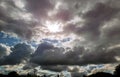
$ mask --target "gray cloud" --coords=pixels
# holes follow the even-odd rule
[[[14,0],[8,1],[9,0],[5,0],[7,1],[1,0],[0,18],[1,22],[0,21],[1,26],[0,27],[1,31],[9,32],[14,33],[22,37],[27,38],[31,38],[36,35],[35,34],[34,32],[37,31],[33,28],[36,28],[36,24],[38,25],[43,25],[41,20],[38,20],[38,17],[40,19],[44,19],[45,17],[45,20],[52,18],[48,16],[47,13],[51,12],[49,11],[54,11],[56,4],[57,6],[57,3],[61,2],[61,4],[58,9],[55,10],[58,13],[54,14],[53,15],[53,19],[55,16],[55,20],[61,20],[65,22],[63,23],[67,23],[71,21],[75,16],[79,16],[81,18],[85,20],[82,25],[78,23],[72,24],[74,23],[67,24],[67,25],[64,29],[66,33],[73,33],[78,35],[79,36],[86,36],[84,37],[92,40],[93,38],[91,37],[94,37],[94,39],[98,39],[100,34],[101,34],[100,31],[101,27],[107,22],[114,18],[118,14],[119,10],[119,7],[115,6],[115,4],[118,5],[117,3],[120,1],[115,1],[109,0],[111,1],[105,0],[98,1],[94,0],[85,0],[87,1],[79,0],[74,0],[76,1],[68,0],[54,1],[42,0],[44,1],[34,0],[36,1],[28,0],[24,1],[26,2],[20,1],[24,4],[24,8],[20,8],[16,5]],[[35,20],[37,20],[40,22],[38,23],[36,23]],[[66,8],[61,8],[64,6]],[[39,26],[40,30],[42,28]],[[43,32],[45,31],[40,31]],[[8,12],[9,10],[9,14]],[[41,34],[40,32],[39,34]],[[89,5],[86,5],[87,4]]]
[[[3,1],[5,0],[1,0],[0,3],[0,31],[3,31],[9,33],[9,32],[12,33],[16,34],[20,37],[24,38],[31,39],[31,38],[33,34],[33,29],[35,25],[35,21],[30,18],[33,17],[29,14],[31,13],[29,13],[23,9],[20,8],[16,6],[14,1],[12,0],[11,1],[7,0]]]
[[[65,56],[64,55],[64,48],[53,47],[55,46],[48,44],[42,44],[41,46],[40,44],[38,48],[41,48],[42,45],[42,50],[40,49],[38,50],[37,48],[37,50],[33,55],[31,61],[31,62],[36,63],[42,65],[52,65],[64,63]]]
[[[109,52],[109,51],[107,52],[107,50],[101,47],[97,47],[94,51],[86,53],[85,55],[83,56],[83,62],[82,63],[87,63],[88,64],[88,63],[91,63],[91,64],[104,64],[104,63],[106,64],[106,63],[113,63],[113,62],[117,62],[117,60],[115,59],[115,54],[114,54],[115,52]],[[89,58],[90,56],[91,58]],[[89,59],[88,59],[89,58]]]
[[[71,76],[74,77],[84,77],[82,76],[86,74],[82,73],[76,72],[71,72]]]
[[[110,63],[117,62],[115,56],[119,55],[118,50],[114,52],[115,51],[108,51],[107,49],[111,44],[111,46],[119,43],[119,30],[120,32],[119,25],[119,11],[120,9],[117,3],[118,2],[119,4],[119,1],[117,1],[113,2],[112,0],[110,1],[106,1],[105,3],[103,2],[99,2],[94,4],[94,1],[93,3],[93,7],[90,7],[86,12],[82,13],[80,13],[80,19],[81,17],[83,21],[82,22],[72,23],[67,24],[64,28],[65,32],[69,34],[73,33],[77,35],[79,39],[79,37],[83,37],[85,39],[82,43],[81,40],[81,39],[76,42],[75,46],[78,45],[82,46],[82,45],[86,48],[87,46],[89,50],[90,47],[90,50],[86,51],[83,52],[81,56],[83,56],[79,59],[78,63],[79,62],[78,64],[88,64],[90,63],[95,64],[106,63]],[[80,8],[78,7],[80,6],[76,5],[77,8]],[[89,58],[90,57],[92,58]]]
[[[70,65],[68,64],[72,65],[76,65],[79,64],[79,60],[81,55],[83,54],[81,53],[85,50],[84,49],[83,47],[77,47],[79,48],[75,47],[73,51],[72,50],[68,51],[65,51],[65,49],[61,47],[54,47],[50,49],[44,49],[46,50],[39,52],[41,51],[35,52],[35,54],[38,53],[37,55],[32,54],[34,55],[32,59],[30,60],[34,63],[36,63],[42,65]],[[42,52],[44,53],[41,53]]]
[[[55,17],[54,15],[55,19],[60,20],[64,22],[71,20],[73,16],[72,15],[72,14],[69,10],[65,9],[59,9],[59,10],[55,15]]]
[[[119,56],[119,47],[111,50],[112,49],[108,50],[108,48],[107,50],[108,46],[105,47],[104,45],[99,45],[90,50],[87,50],[83,47],[77,46],[79,47],[73,47],[75,48],[66,50],[65,48],[52,46],[49,48],[50,45],[48,43],[48,48],[46,48],[47,47],[46,44],[45,44],[41,44],[44,45],[45,47],[45,48],[43,47],[42,48],[44,49],[40,50],[42,49],[38,49],[42,46],[40,44],[36,52],[33,55],[30,61],[30,62],[40,65],[44,66],[48,65],[52,65],[50,66],[55,65],[80,65],[95,64],[102,64],[111,63],[118,62],[118,59],[117,61],[116,56]],[[114,50],[116,51],[113,51]]]
[[[114,45],[114,44],[118,44],[120,36],[119,35],[120,28],[119,25],[119,21],[118,17],[116,18],[105,24],[105,25],[101,30],[101,35],[102,39],[106,41],[106,42]]]
[[[108,21],[114,18],[114,16],[118,13],[119,9],[118,8],[114,8],[110,7],[107,5],[101,3],[97,3],[99,4],[96,4],[95,9],[92,10],[87,12],[83,17],[86,19],[87,19],[87,21],[81,30],[84,32],[84,31],[87,32],[85,31],[92,32],[92,34],[99,35],[99,32],[98,32],[100,28],[100,26],[103,26],[103,23]]]
[[[25,70],[29,70],[34,68],[38,66],[37,64],[29,63],[29,62],[26,64],[25,65],[22,69]]]
[[[80,35],[86,36],[90,36],[87,38],[92,39],[90,38],[95,39],[97,37],[98,40],[100,33],[101,35],[100,29],[103,25],[104,27],[104,23],[109,21],[115,18],[116,14],[118,14],[119,10],[119,8],[115,8],[108,5],[104,3],[98,3],[96,4],[95,4],[94,8],[90,8],[92,9],[90,10],[85,13],[83,13],[81,17],[86,21],[82,22],[84,23],[79,25],[80,24],[67,24],[69,25],[65,26],[65,29],[64,27],[65,31],[67,31],[71,33],[72,32],[76,34],[82,36]],[[95,38],[92,38],[93,37]]]
[[[43,43],[39,45],[35,53],[30,57],[32,51],[33,51],[29,45],[23,44],[19,44],[15,46],[11,49],[13,52],[3,60],[3,64],[18,64],[22,62],[24,60],[28,60],[26,59],[31,58],[29,62],[34,63],[42,66],[43,69],[48,69],[56,71],[60,71],[65,69],[68,67],[64,66],[64,67],[59,66],[59,65],[77,65],[96,64],[109,63],[118,62],[118,60],[114,57],[119,56],[119,47],[108,50],[109,46],[115,45],[119,43],[120,35],[119,37],[120,31],[119,23],[120,17],[120,11],[119,13],[120,8],[118,3],[120,2],[119,0],[114,1],[112,0],[100,0],[102,1],[94,0],[74,0],[76,1],[70,0],[58,0],[62,3],[58,10],[55,10],[56,12],[57,13],[53,14],[53,18],[55,21],[59,20],[65,24],[64,26],[64,30],[63,35],[66,34],[71,34],[76,35],[75,39],[79,40],[73,45],[74,47],[68,50],[64,47],[57,47],[48,43]],[[38,27],[42,30],[41,24],[43,25],[41,20],[47,21],[45,20],[49,19],[53,19],[46,14],[50,12],[50,11],[54,12],[56,2],[55,1],[43,0],[26,0],[25,7],[21,8],[20,8],[16,6],[14,1],[2,0],[0,2],[0,31],[8,32],[17,34],[18,36],[29,39],[33,37],[35,34],[34,35],[34,30],[37,26]],[[6,51],[4,47],[0,46],[1,51],[0,53],[1,53],[0,57],[6,56]],[[78,38],[82,36],[85,40],[81,44],[81,39]],[[75,20],[74,19],[76,16],[81,19]],[[33,66],[29,67],[26,66],[25,69],[27,68],[31,68]],[[36,23],[35,20],[39,21],[39,23]],[[58,65],[58,66],[52,66],[53,65]],[[45,66],[47,65],[52,65],[50,66]],[[43,32],[41,31],[37,30],[40,32]],[[61,8],[64,7],[66,8]],[[43,38],[45,37],[40,37]],[[74,71],[73,74],[74,76]]]
[[[13,65],[21,63],[25,61],[28,61],[30,57],[30,55],[34,52],[33,48],[29,45],[24,43],[20,43],[16,45],[12,48],[11,49],[12,53],[11,51],[10,55],[7,56],[3,58],[3,59],[0,64],[3,65]]]
[[[33,56],[36,55],[40,55],[46,50],[53,49],[55,47],[53,45],[46,42],[44,42],[40,44],[33,55]]]
[[[8,56],[9,55],[11,51],[10,52],[10,47],[3,44],[0,44],[0,59],[6,57],[4,56]]]
[[[52,65],[49,65],[45,66],[41,66],[41,69],[54,71],[56,72],[60,72],[66,70],[68,70],[68,66],[64,65],[60,66],[62,65],[50,66]]]
[[[35,17],[42,19],[45,17],[47,17],[47,15],[48,11],[54,8],[52,3],[48,0],[33,0],[35,1],[31,0],[26,0],[26,9],[32,13],[33,13]]]

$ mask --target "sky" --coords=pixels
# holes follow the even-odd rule
[[[114,67],[120,62],[120,25],[120,1],[118,0],[0,0],[0,72],[6,72],[11,70],[15,70],[21,73],[25,73],[32,72],[34,68],[39,73],[45,73],[49,75],[57,74],[57,73],[61,72],[65,74],[69,74],[69,76],[75,77],[80,76],[82,77],[83,74],[87,74],[94,73],[98,71],[103,71],[112,73],[114,71]]]

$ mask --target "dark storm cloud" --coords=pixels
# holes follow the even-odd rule
[[[68,66],[64,65],[60,66],[62,65],[50,66],[52,65],[48,65],[46,66],[41,66],[41,69],[54,71],[56,72],[60,72],[68,69]]]
[[[101,45],[100,45],[95,47],[91,50],[87,50],[83,47],[77,46],[79,47],[73,47],[75,48],[66,50],[65,48],[52,46],[53,47],[47,48],[42,47],[45,49],[40,50],[42,49],[37,49],[37,50],[33,55],[30,61],[30,62],[40,65],[42,65],[44,69],[45,67],[50,69],[50,68],[54,67],[51,65],[80,65],[95,64],[102,64],[118,62],[116,58],[116,56],[119,56],[120,52],[119,54],[119,49],[118,49],[115,51],[106,49],[109,47],[107,45],[106,47]],[[45,66],[47,65],[48,67]],[[42,45],[38,45],[40,46]],[[37,47],[39,48],[41,47]]]
[[[60,47],[56,47],[52,46],[53,47],[48,48],[47,49],[45,44],[45,48],[43,47],[41,47],[45,49],[40,50],[42,49],[40,49],[41,45],[40,44],[37,50],[33,55],[32,60],[31,58],[31,62],[41,65],[70,65],[68,64],[72,65],[75,64],[79,62],[79,57],[84,50],[84,48],[81,48],[83,47],[77,49],[76,47],[74,50],[75,51],[71,51],[65,52],[65,49]],[[50,45],[46,46],[48,47]]]
[[[38,48],[35,53],[34,53],[32,58],[31,61],[31,62],[42,65],[54,65],[55,64],[65,62],[62,60],[66,59],[64,57],[63,51],[64,53],[64,49],[62,48],[55,47],[52,45],[48,43],[44,43],[40,44]]]
[[[25,63],[25,66],[21,69],[26,70],[32,69],[38,66],[37,64],[29,63],[29,61],[26,65]]]
[[[41,69],[54,71],[57,72],[59,72],[67,70],[69,72],[79,72],[79,71],[81,68],[75,65],[76,66],[63,65],[43,65],[42,64]],[[83,68],[82,70],[84,70]],[[77,69],[77,67],[78,67],[78,68]],[[72,69],[71,70],[71,68],[72,68]]]
[[[108,51],[105,49],[101,47],[96,47],[96,49],[94,51],[86,53],[87,54],[84,54],[83,58],[82,56],[83,60],[82,63],[87,64],[89,63],[94,64],[103,64],[106,63],[104,64],[109,63],[113,63],[118,61],[115,59],[116,54],[115,53],[117,52],[112,52]],[[89,58],[89,59],[88,60],[88,58]]]
[[[31,57],[31,62],[41,65],[70,65],[68,64],[72,65],[70,64],[76,64],[77,61],[78,63],[78,56],[81,54],[78,54],[82,51],[74,51],[76,52],[72,51],[74,52],[70,51],[65,53],[65,49],[63,48],[55,47],[53,46],[49,48],[44,47],[46,48],[42,47],[43,49],[42,50],[40,49],[41,45],[40,44],[36,52],[34,53],[32,59]],[[51,45],[46,46],[48,47]]]
[[[82,73],[76,72],[71,72],[71,76],[74,77],[84,77],[82,76],[86,74]]]
[[[24,61],[25,61],[29,60],[30,56],[34,51],[30,45],[24,43],[20,43],[11,48],[12,53],[11,51],[10,55],[7,56],[3,58],[0,64],[3,65],[13,65],[21,63]]]
[[[38,55],[42,54],[45,50],[53,49],[55,47],[53,45],[46,42],[44,42],[40,44],[33,55]]]
[[[64,58],[65,60],[64,52],[64,48],[53,47],[55,46],[48,44],[43,44],[42,47],[43,45],[42,50],[40,49],[38,50],[37,48],[37,50],[33,55],[31,59],[31,62],[42,65],[53,65],[57,64],[61,63],[59,64],[63,63],[64,65]],[[41,48],[41,46],[40,44],[38,48]]]

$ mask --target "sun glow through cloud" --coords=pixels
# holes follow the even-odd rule
[[[83,75],[89,76],[93,74],[94,75],[98,72],[103,72],[107,73],[113,77],[117,76],[115,67],[119,64],[119,68],[120,66],[120,32],[120,4],[119,6],[120,0],[0,0],[0,75],[5,74],[6,77],[9,72],[14,71],[20,76],[29,74],[41,77],[41,76],[56,77],[83,77]]]
[[[47,27],[48,32],[53,33],[55,33],[63,31],[63,29],[62,31],[63,24],[57,21],[55,22],[50,21],[46,21],[45,23],[46,29]]]

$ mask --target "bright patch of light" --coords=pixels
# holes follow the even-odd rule
[[[61,2],[57,2],[56,7],[55,5],[55,9],[59,9],[59,7],[63,4]]]
[[[118,61],[120,61],[120,57],[118,56],[117,56],[114,58]]]
[[[56,22],[46,21],[45,23],[46,29],[47,27],[48,32],[53,33],[61,32],[62,30],[62,28],[63,24],[58,22]]]
[[[14,0],[16,6],[20,8],[24,8],[25,6],[24,1],[22,0]]]

